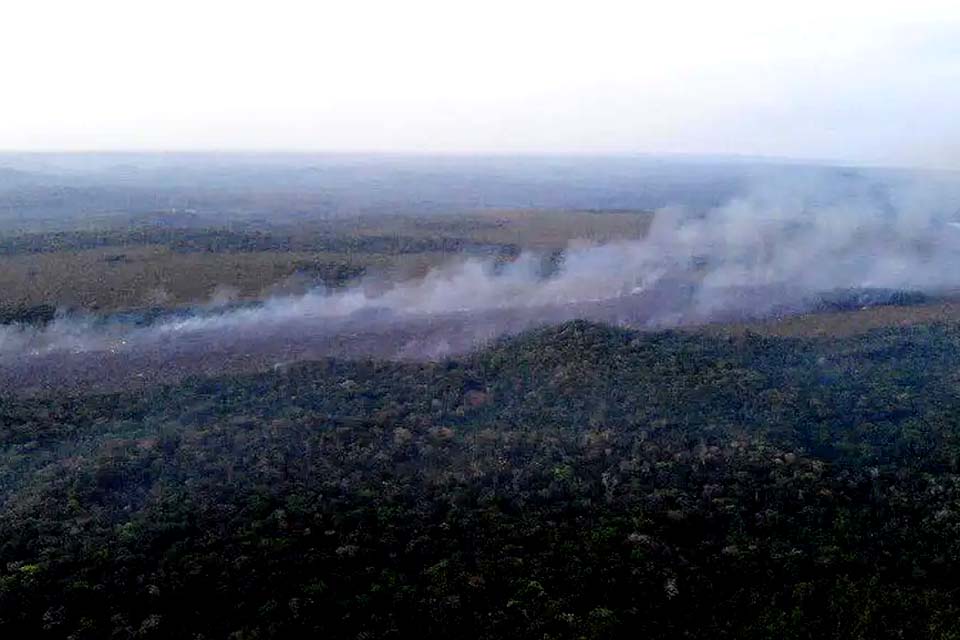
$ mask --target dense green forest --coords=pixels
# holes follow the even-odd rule
[[[327,361],[280,367],[270,373],[190,381],[144,393],[52,398],[5,398],[0,404],[0,633],[5,638],[550,638],[954,638],[960,630],[960,326],[940,325],[880,330],[856,337],[811,339],[635,332],[576,322],[514,338],[457,361],[424,364]]]

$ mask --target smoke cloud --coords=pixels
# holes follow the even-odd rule
[[[261,365],[327,355],[434,358],[465,351],[498,336],[557,321],[584,318],[644,328],[654,328],[803,311],[825,293],[865,288],[946,293],[960,285],[960,231],[957,215],[960,191],[952,178],[879,182],[854,176],[823,176],[805,180],[768,181],[744,196],[704,213],[669,207],[658,211],[644,240],[589,246],[581,244],[569,247],[554,273],[544,269],[544,257],[528,252],[508,264],[468,259],[433,270],[421,279],[378,288],[367,283],[342,291],[314,290],[304,295],[276,297],[254,306],[198,309],[139,325],[126,320],[62,317],[41,328],[15,325],[0,327],[0,369],[41,372],[77,370],[77,362],[109,360],[125,376],[131,372],[119,362],[136,362],[143,372],[166,360],[187,371],[197,370],[201,359],[209,371],[239,359]]]

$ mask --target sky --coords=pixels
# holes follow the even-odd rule
[[[34,0],[5,2],[0,23],[0,150],[275,150],[451,153],[730,154],[830,160],[866,164],[960,167],[960,2],[953,0],[712,1],[496,0],[312,1],[174,0]]]

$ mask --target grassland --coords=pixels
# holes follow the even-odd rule
[[[922,304],[910,305],[883,305],[851,310],[809,313],[777,317],[761,321],[717,324],[694,328],[695,330],[713,334],[738,336],[750,333],[771,337],[793,338],[840,337],[855,336],[875,329],[892,328],[904,328],[923,325],[952,324],[960,322],[960,298],[952,293],[947,297]]]
[[[207,228],[186,229],[145,226],[129,229],[103,228],[69,232],[25,234],[0,237],[0,312],[11,314],[42,305],[101,311],[115,311],[148,307],[198,304],[223,299],[251,300],[280,292],[294,292],[318,285],[337,288],[364,276],[399,280],[423,275],[428,269],[464,254],[506,259],[526,249],[547,252],[563,249],[572,241],[602,242],[617,238],[637,238],[644,234],[651,216],[641,212],[492,211],[460,216],[369,216],[333,219],[266,229]]]
[[[368,277],[393,282],[423,276],[428,270],[468,254],[494,260],[510,260],[525,249],[550,255],[577,243],[597,243],[644,237],[653,215],[644,211],[617,211],[492,210],[459,215],[363,215],[310,220],[294,225],[182,228],[165,226],[165,216],[138,217],[129,227],[93,221],[78,230],[0,235],[0,321],[46,317],[56,308],[106,313],[119,311],[255,300],[278,294],[302,292],[316,286],[339,288]],[[740,335],[748,332],[775,337],[850,336],[877,328],[960,322],[960,297],[952,295],[922,304],[872,306],[860,309],[830,310],[754,321],[718,324],[693,329],[713,334]]]

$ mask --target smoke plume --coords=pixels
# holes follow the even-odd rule
[[[181,368],[192,359],[203,359],[216,372],[217,363],[245,359],[261,364],[327,355],[435,358],[467,350],[497,336],[556,321],[581,318],[652,328],[809,310],[822,295],[845,290],[903,290],[942,293],[960,286],[960,230],[955,210],[960,200],[955,181],[910,180],[882,183],[854,175],[768,183],[705,213],[670,207],[658,210],[643,240],[568,247],[556,272],[546,273],[543,257],[529,252],[506,264],[469,259],[435,269],[421,279],[379,288],[364,284],[342,291],[313,290],[304,295],[276,297],[254,306],[198,309],[143,324],[88,318],[61,317],[42,328],[13,325],[0,328],[0,366],[43,368],[42,364],[94,356],[115,361],[128,360],[148,369],[163,359],[176,360]]]

